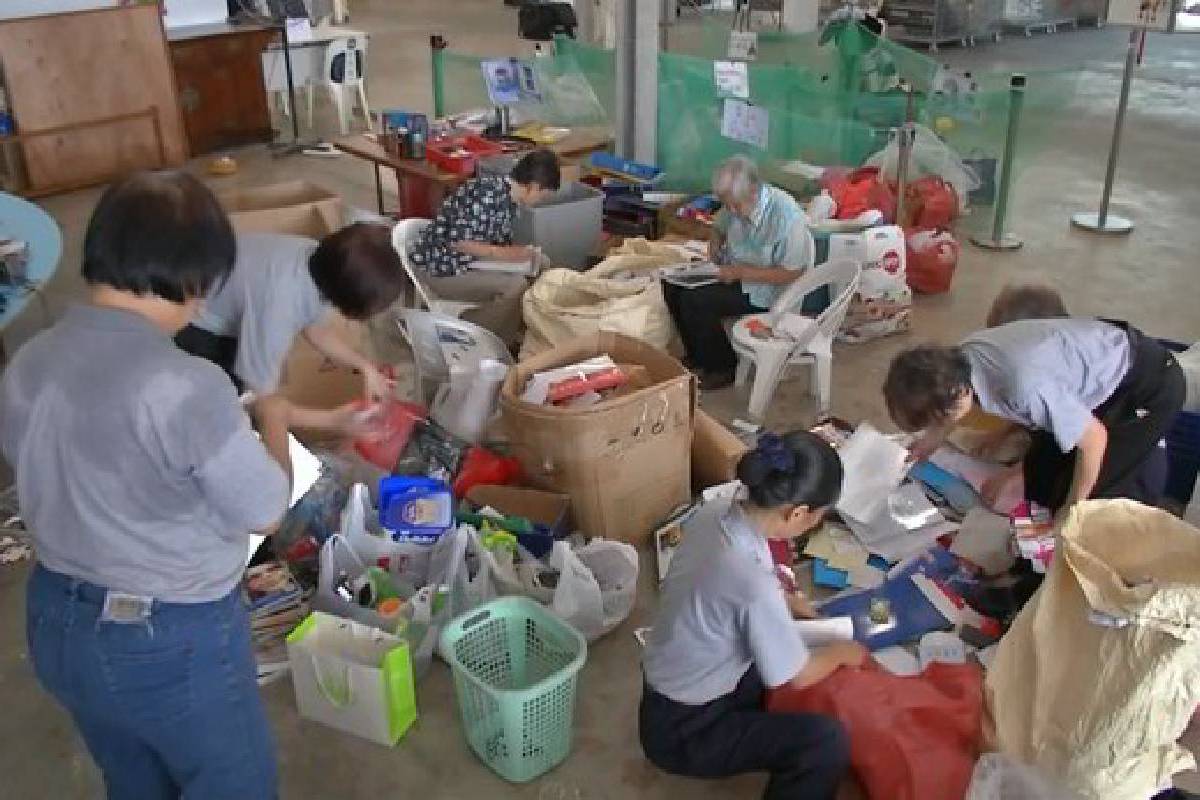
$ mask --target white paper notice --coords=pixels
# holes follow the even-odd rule
[[[314,37],[313,30],[310,20],[306,18],[290,18],[286,20],[286,31],[289,43],[296,43],[312,41]]]
[[[731,31],[727,54],[729,59],[748,61],[753,61],[757,58],[758,40],[757,31]]]
[[[721,132],[725,137],[748,144],[764,150],[768,147],[769,114],[765,108],[758,107],[738,99],[726,98],[724,104]]]
[[[854,630],[852,618],[848,616],[805,620],[797,620],[793,623],[804,644],[810,648],[820,647],[838,641],[849,641],[853,639]]]
[[[746,62],[736,61],[713,61],[714,82],[719,95],[745,99],[749,99],[749,80]]]

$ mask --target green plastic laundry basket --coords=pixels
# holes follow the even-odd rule
[[[537,603],[524,597],[507,597],[493,601],[452,621],[442,633],[442,650],[452,668],[457,697],[468,742],[479,758],[506,780],[517,783],[529,781],[558,765],[570,753],[578,672],[586,661],[586,641],[578,632]]]

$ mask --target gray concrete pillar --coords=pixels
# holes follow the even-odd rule
[[[656,156],[658,60],[661,14],[663,6],[660,2],[639,2],[635,0],[617,0],[616,95],[617,108],[616,141],[618,154],[646,163],[654,163]]]

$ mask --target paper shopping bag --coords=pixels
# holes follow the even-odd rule
[[[408,645],[403,639],[351,620],[342,619],[322,612],[314,612],[286,638],[298,708],[301,716],[385,745],[394,745],[417,718],[412,665]]]

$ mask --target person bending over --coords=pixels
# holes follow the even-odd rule
[[[389,228],[375,224],[355,223],[317,241],[306,237],[246,232],[237,236],[237,257],[231,276],[213,286],[196,321],[178,334],[176,344],[189,353],[209,359],[227,371],[237,387],[252,390],[258,398],[273,397],[277,399],[284,363],[298,335],[303,336],[317,351],[337,363],[358,371],[363,377],[366,397],[375,401],[391,395],[393,385],[371,361],[346,342],[338,330],[338,316],[363,321],[387,309],[401,293],[406,282],[402,264],[391,243]],[[296,427],[352,434],[363,432],[359,414],[351,405],[336,409],[290,408],[289,417]]]
[[[809,259],[807,220],[800,206],[789,194],[762,181],[754,162],[743,156],[734,156],[716,167],[711,187],[723,205],[716,217],[709,245],[709,259],[720,267],[720,283],[696,288],[682,288],[664,281],[663,294],[684,346],[690,367],[698,373],[702,390],[717,390],[733,384],[736,358],[723,325],[723,319],[766,311],[782,288],[800,276]],[[812,310],[806,302],[804,311]]]
[[[235,258],[234,234],[217,200],[201,182],[184,172],[137,173],[105,190],[84,234],[82,275],[89,289],[88,302],[71,307],[58,322],[20,347],[0,382],[0,450],[14,469],[20,507],[36,546],[37,559],[27,587],[26,632],[32,665],[39,682],[69,712],[102,774],[109,800],[175,800],[181,797],[271,800],[278,795],[274,747],[256,681],[248,617],[239,591],[251,532],[273,533],[289,498],[289,476],[272,454],[287,451],[287,405],[267,399],[256,406],[262,441],[255,435],[230,381],[216,366],[178,350],[171,338],[195,315],[206,293],[230,274]]]
[[[819,715],[764,712],[765,689],[791,684],[800,688],[812,686],[842,666],[861,666],[867,650],[851,641],[808,651],[795,630],[792,619],[809,610],[802,596],[788,593],[776,575],[767,540],[796,538],[816,527],[840,493],[843,467],[830,445],[807,431],[785,436],[763,435],[757,447],[741,458],[737,472],[749,495],[744,500],[706,503],[684,525],[684,538],[671,563],[643,660],[645,680],[639,715],[641,745],[648,759],[668,773],[700,778],[715,778],[762,770],[771,774],[764,798],[782,800],[833,798],[849,761],[848,735],[837,720]]]
[[[546,201],[560,188],[561,176],[558,157],[549,150],[537,149],[521,157],[508,177],[484,175],[465,183],[446,198],[433,222],[425,229],[409,255],[411,262],[426,275],[427,284],[436,295],[450,300],[478,303],[476,307],[463,312],[462,319],[484,326],[510,345],[518,343],[521,329],[521,299],[530,282],[525,276],[499,272],[471,271],[475,261],[524,262],[536,257],[534,247],[513,244],[513,227],[518,206],[531,207]]]
[[[983,411],[1031,430],[1032,446],[1015,469],[1023,472],[1026,497],[1056,512],[1084,499],[1124,497],[1151,504],[1161,499],[1140,475],[1183,403],[1184,379],[1175,357],[1160,344],[1127,324],[1080,318],[1019,320],[975,333],[957,346],[921,346],[900,353],[892,362],[882,390],[892,419],[904,431],[925,433],[913,450],[918,457],[932,452],[952,427],[977,406]],[[993,486],[1010,479],[1002,473],[991,480]]]
[[[1069,316],[1061,295],[1053,288],[1044,284],[1030,283],[1026,284],[1007,284],[993,301],[986,318],[986,327],[990,328],[1019,320],[1064,318]]]

